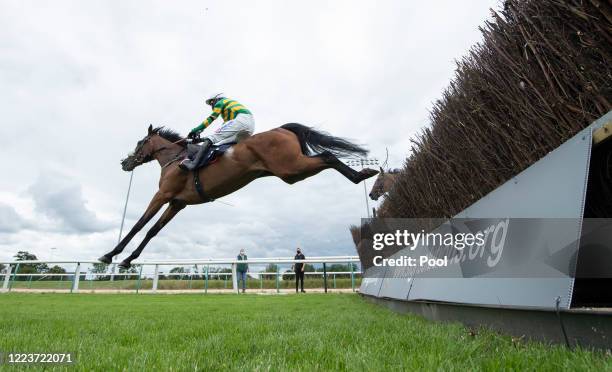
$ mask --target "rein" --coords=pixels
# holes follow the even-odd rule
[[[146,161],[152,160],[156,154],[164,150],[170,149],[168,146],[163,146],[151,152],[148,156],[136,155],[136,162],[142,163]],[[163,169],[174,162],[180,160],[181,156],[186,150],[186,148],[181,151],[173,158],[160,167]],[[185,137],[181,139],[171,143],[170,145],[175,145],[187,140]],[[202,142],[200,141],[194,140],[193,143]],[[150,138],[146,138],[147,142]]]
[[[152,156],[158,152],[168,149],[168,147],[164,146],[162,146],[154,151],[148,156]],[[177,144],[181,142],[185,141],[185,138],[184,138],[177,141],[171,143],[171,145]]]
[[[180,160],[181,156],[180,156],[183,152],[182,150],[181,152],[177,154],[174,158],[168,161],[168,162],[161,166],[162,170],[163,169],[169,165],[179,160]]]
[[[186,138],[183,138],[179,140],[172,143],[173,144],[177,144],[186,140]]]
[[[180,155],[186,150],[182,150],[173,158],[163,165],[160,167],[163,169],[174,162],[178,161],[180,159]],[[162,146],[149,154],[150,157],[154,157],[154,155],[161,151],[169,149],[167,146]],[[171,145],[177,144],[187,140],[184,138],[177,141],[171,143]]]

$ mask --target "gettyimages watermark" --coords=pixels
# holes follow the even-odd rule
[[[490,253],[487,259],[488,266],[495,266],[501,257],[506,237],[509,220],[505,219],[496,224],[490,226],[482,231],[464,233],[464,232],[426,232],[422,228],[420,232],[411,232],[407,229],[397,230],[393,233],[374,233],[372,239],[372,249],[379,251],[386,247],[400,247],[414,251],[417,247],[434,248],[443,247],[451,253],[453,249],[460,253],[467,248],[473,250],[472,258],[478,255],[482,256],[486,252]],[[374,266],[408,266],[412,267],[419,266],[433,266],[437,267],[449,265],[449,256],[456,261],[460,260],[461,254],[449,254],[440,258],[421,255],[417,257],[405,256],[394,258],[383,258],[383,256],[375,256],[373,262]]]
[[[363,219],[360,231],[358,250],[365,272],[364,277],[380,277],[409,278],[417,276],[438,277],[496,277],[501,278],[526,277],[550,278],[561,277],[612,278],[612,266],[600,264],[596,257],[612,257],[612,219],[485,218],[457,218],[448,220],[438,219]]]

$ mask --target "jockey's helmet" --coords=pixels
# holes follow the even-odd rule
[[[210,98],[209,98],[205,101],[207,105],[213,106],[220,100],[225,98],[227,97],[224,97],[223,93],[219,93],[214,96]]]

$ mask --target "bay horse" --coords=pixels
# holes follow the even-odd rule
[[[161,167],[159,189],[153,197],[143,215],[113,250],[99,258],[100,262],[110,264],[113,257],[121,253],[129,242],[157,213],[165,204],[169,204],[158,221],[152,226],[139,246],[124,260],[118,265],[122,268],[130,268],[132,260],[137,258],[151,239],[180,211],[188,205],[201,204],[235,192],[259,177],[275,176],[290,184],[297,182],[317,174],[326,169],[334,169],[356,184],[377,174],[378,171],[367,168],[358,172],[344,164],[339,158],[353,156],[365,156],[369,151],[349,141],[321,132],[300,124],[290,123],[277,128],[251,136],[237,143],[215,162],[197,170],[199,179],[203,180],[200,194],[194,182],[195,174],[179,169],[178,162],[186,152],[186,144],[178,133],[163,127],[154,128],[149,126],[147,135],[137,143],[135,150],[121,162],[123,171],[131,171],[138,166],[156,159]],[[204,200],[202,194],[209,198]]]
[[[390,170],[386,172],[381,166],[378,176],[375,181],[369,194],[370,198],[375,201],[379,199],[382,195],[390,191],[392,187],[396,180],[397,175],[401,172],[399,169]]]

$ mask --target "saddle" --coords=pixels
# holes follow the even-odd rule
[[[200,163],[196,165],[196,170],[204,167],[215,162],[236,143],[229,143],[225,144],[219,145],[214,145],[210,146]],[[200,145],[188,144],[187,148],[186,157],[193,159],[197,153],[200,148]]]
[[[206,153],[200,162],[196,167],[192,173],[193,175],[193,180],[195,188],[200,197],[203,202],[215,201],[205,193],[199,175],[199,169],[200,169],[215,162],[236,143],[228,143],[226,144],[210,146]],[[192,158],[196,155],[200,148],[200,145],[188,144],[187,149],[187,157]]]

